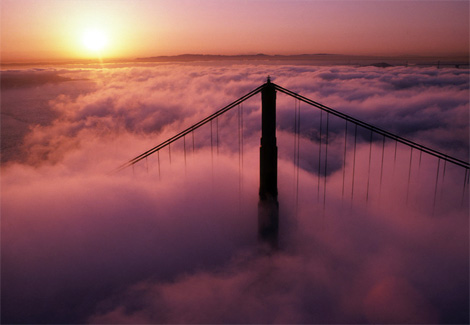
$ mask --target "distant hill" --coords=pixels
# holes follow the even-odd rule
[[[351,65],[383,67],[404,66],[412,65],[425,66],[468,68],[469,62],[469,57],[463,57],[412,56],[377,56],[355,55],[349,55],[321,53],[315,54],[279,55],[256,54],[238,55],[221,55],[199,54],[186,54],[171,56],[159,56],[139,58],[135,59],[135,62],[223,62],[227,61],[234,62],[284,62],[288,64],[327,65]]]
[[[157,56],[136,58],[110,58],[99,60],[95,59],[71,60],[55,60],[40,62],[1,62],[1,67],[8,68],[16,66],[49,66],[54,65],[65,66],[71,64],[91,65],[102,68],[104,64],[121,64],[152,63],[161,63],[172,62],[176,63],[197,62],[216,62],[234,64],[234,63],[271,64],[310,65],[320,66],[333,65],[374,66],[383,68],[393,66],[434,66],[439,68],[450,67],[469,69],[469,56],[463,56],[444,57],[434,56],[414,56],[410,55],[396,56],[384,56],[350,55],[324,53],[308,54],[286,55],[271,55],[259,53],[261,54],[227,55],[199,54],[186,54],[170,56]]]
[[[327,58],[331,59],[333,58],[338,59],[342,58],[346,60],[349,56],[333,54],[325,54],[321,53],[319,54],[311,54],[289,55],[269,55],[265,54],[243,55],[217,55],[195,54],[186,54],[171,56],[157,56],[153,57],[137,58],[136,61],[143,62],[165,62],[174,61],[178,62],[201,61],[206,61],[249,60],[251,61],[256,60],[287,60],[304,60],[306,61],[323,59]]]

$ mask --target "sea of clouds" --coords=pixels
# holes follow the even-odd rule
[[[451,323],[468,323],[469,281],[468,185],[464,188],[465,170],[404,146],[383,138],[358,128],[354,155],[354,126],[349,123],[344,154],[345,122],[329,115],[326,139],[326,114],[300,103],[299,170],[295,168],[294,100],[278,92],[279,199],[280,209],[280,251],[268,255],[257,241],[258,161],[260,129],[259,94],[165,149],[118,173],[112,173],[118,166],[216,111],[265,82],[268,75],[279,85],[335,109],[467,162],[469,153],[469,71],[465,69],[443,69],[416,67],[318,66],[259,64],[182,63],[172,64],[109,65],[99,69],[75,66],[2,70],[1,138],[2,142],[1,193],[2,323]]]

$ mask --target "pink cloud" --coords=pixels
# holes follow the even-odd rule
[[[8,322],[190,323],[201,322],[363,323],[368,322],[468,322],[468,275],[468,199],[462,203],[463,171],[447,163],[445,178],[441,161],[435,205],[434,201],[437,159],[427,156],[413,152],[411,175],[408,186],[410,150],[400,145],[394,163],[394,142],[386,141],[383,180],[380,186],[382,138],[374,137],[369,173],[369,131],[358,130],[354,194],[357,201],[351,205],[354,128],[349,124],[344,198],[342,194],[343,178],[344,122],[330,116],[325,212],[323,208],[324,178],[318,179],[319,112],[302,104],[299,195],[297,208],[293,158],[293,100],[278,93],[279,195],[281,214],[281,252],[272,256],[258,255],[256,239],[260,100],[258,95],[244,104],[244,166],[239,165],[237,110],[218,119],[219,151],[215,146],[215,120],[212,141],[209,124],[196,131],[194,153],[190,136],[171,145],[172,161],[167,148],[119,174],[107,174],[117,166],[204,117],[261,84],[269,73],[276,83],[339,110],[459,157],[468,155],[468,71],[455,69],[285,66],[269,65],[159,65],[97,70],[60,70],[58,74],[78,81],[1,92],[9,99],[1,117],[21,108],[22,112],[47,111],[49,119],[31,116],[24,121],[17,152],[8,156],[2,172],[2,319]],[[10,125],[18,125],[11,117],[2,123],[2,141]],[[37,93],[43,90],[41,103],[20,100]],[[325,155],[325,128],[322,135],[322,159]],[[320,161],[320,171],[323,176],[324,159]],[[368,178],[370,199],[366,204]]]

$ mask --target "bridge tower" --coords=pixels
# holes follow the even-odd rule
[[[277,159],[278,153],[276,139],[276,92],[274,84],[272,84],[268,75],[266,86],[261,91],[262,103],[262,129],[260,151],[260,182],[258,212],[258,236],[261,241],[267,243],[274,249],[278,248],[278,235],[279,211],[277,181]]]

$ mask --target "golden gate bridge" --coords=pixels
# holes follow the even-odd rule
[[[319,120],[316,126],[308,126],[315,129],[315,139],[318,145],[315,166],[317,194],[317,204],[321,204],[325,212],[327,192],[327,180],[330,175],[328,156],[328,149],[332,141],[338,142],[342,138],[342,160],[341,165],[342,173],[341,198],[345,200],[345,195],[350,192],[351,205],[355,197],[355,192],[358,180],[356,174],[359,162],[358,138],[365,139],[369,145],[366,151],[367,177],[365,181],[365,200],[367,204],[371,197],[371,178],[379,178],[379,198],[381,194],[386,165],[385,160],[386,144],[393,146],[393,171],[397,160],[397,148],[399,144],[409,149],[408,170],[403,181],[406,185],[405,205],[409,202],[410,185],[413,174],[413,161],[417,161],[419,174],[424,154],[435,160],[435,178],[432,191],[432,214],[434,214],[439,186],[443,189],[446,172],[451,165],[456,172],[461,174],[461,184],[450,184],[461,188],[460,205],[468,204],[468,191],[470,179],[469,163],[395,134],[319,103],[276,84],[268,77],[265,83],[247,93],[231,103],[159,144],[149,149],[118,167],[115,172],[134,166],[151,155],[157,154],[158,171],[160,176],[160,151],[167,147],[170,164],[172,157],[171,145],[181,139],[185,166],[189,149],[195,152],[195,131],[209,123],[210,129],[210,152],[213,165],[214,150],[219,154],[219,117],[238,107],[237,118],[239,165],[239,172],[243,168],[244,124],[243,103],[261,92],[261,135],[259,153],[259,192],[258,215],[258,235],[260,240],[274,248],[278,248],[279,220],[278,183],[278,151],[276,135],[276,107],[277,91],[295,99],[294,110],[294,123],[292,130],[294,135],[293,154],[294,175],[295,179],[294,198],[297,210],[299,195],[299,180],[301,153],[300,145],[301,139],[301,115],[300,102],[319,110]],[[371,176],[373,149],[373,142],[379,143],[379,162],[378,175]],[[331,133],[331,121],[333,117],[344,122],[344,131],[340,137],[339,132]],[[346,183],[346,170],[351,168],[350,187]],[[338,129],[337,122],[334,129]],[[352,151],[348,156],[348,149]]]

